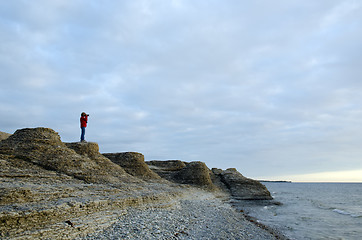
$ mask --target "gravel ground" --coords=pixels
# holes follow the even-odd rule
[[[120,216],[118,221],[110,227],[100,232],[89,235],[83,239],[196,239],[248,239],[259,240],[278,239],[276,236],[245,219],[244,215],[233,208],[228,204],[217,198],[213,194],[202,192],[196,192],[178,201],[171,204],[172,207],[164,208],[160,208],[156,206],[144,208],[128,208],[124,215]]]

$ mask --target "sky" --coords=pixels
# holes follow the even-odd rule
[[[307,181],[347,181],[362,182],[362,12],[362,1],[356,0],[254,0],[127,0],[121,1],[69,0],[0,1],[0,131],[11,133],[21,128],[48,127],[58,132],[64,142],[80,141],[79,117],[82,111],[90,114],[86,135],[86,140],[99,143],[100,152],[142,152],[147,160],[176,160],[205,162],[209,168],[235,168],[245,176],[257,179]]]

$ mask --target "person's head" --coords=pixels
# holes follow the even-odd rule
[[[86,114],[87,113],[83,112],[82,111],[81,116],[86,116]]]

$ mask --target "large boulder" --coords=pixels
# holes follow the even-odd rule
[[[135,152],[123,152],[119,153],[105,153],[102,155],[109,159],[113,162],[119,165],[129,174],[133,176],[138,177],[145,180],[150,179],[161,179],[161,177],[150,169],[148,165],[145,163],[143,154]]]
[[[58,133],[51,129],[47,128],[27,128],[18,130],[8,138],[0,142],[0,154],[7,154],[27,161],[40,166],[46,169],[62,173],[90,183],[111,183],[115,184],[123,182],[139,182],[139,180],[126,173],[119,165],[115,164],[103,156],[98,151],[98,145],[94,143],[78,143],[73,145],[76,150],[82,149],[85,154],[81,155],[75,151],[67,147],[67,145],[61,141]]]
[[[245,177],[234,168],[230,168],[226,170],[217,169],[213,168],[212,171],[215,177],[214,183],[218,185],[219,187],[224,188],[226,187],[230,192],[232,196],[236,199],[245,200],[273,200],[270,193],[265,186],[258,181]],[[220,185],[221,183],[224,187]]]

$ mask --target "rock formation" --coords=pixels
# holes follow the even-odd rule
[[[107,226],[117,219],[125,207],[150,203],[165,202],[182,193],[182,188],[171,187],[166,184],[150,183],[145,182],[126,173],[124,169],[100,154],[96,143],[62,143],[57,133],[51,129],[46,128],[20,129],[10,137],[0,142],[0,239],[71,239],[76,236],[83,235],[98,228]],[[74,223],[72,227],[65,222]]]
[[[109,159],[113,162],[119,165],[129,174],[133,176],[138,177],[145,180],[156,179],[160,179],[160,176],[151,170],[145,162],[144,159],[144,155],[140,153],[134,152],[123,152],[119,153],[106,153],[102,155]]]
[[[65,143],[65,144],[68,148],[72,149],[77,153],[83,156],[90,157],[88,158],[95,159],[101,157],[102,159],[102,157],[99,151],[99,147],[97,143],[91,142],[73,142],[71,143]]]
[[[181,184],[187,184],[199,187],[210,189],[214,189],[216,187],[212,183],[210,176],[210,171],[207,167],[205,163],[201,162],[191,162],[189,163],[177,160],[160,161],[154,160],[146,162],[149,165],[150,169],[157,173],[161,177],[173,182]]]
[[[70,146],[84,154],[82,156],[78,154],[73,150],[67,147],[65,143],[61,142],[60,137],[54,130],[47,128],[37,128],[33,129],[27,128],[18,130],[10,137],[0,142],[0,153],[14,156],[40,166],[46,169],[55,171],[66,174],[90,183],[119,183],[125,181],[129,181],[138,182],[139,180],[128,175],[120,166],[115,164],[108,159],[104,157],[99,153],[94,153],[99,150],[97,143],[78,143],[70,144]]]
[[[199,186],[204,186],[208,188],[213,188],[214,186],[211,180],[210,175],[210,171],[204,162],[196,161],[195,162],[191,162],[189,163],[183,168],[175,174],[173,175],[174,179],[180,183],[185,184],[191,184]]]
[[[234,197],[240,199],[271,199],[270,194],[265,187],[257,181],[246,178],[234,169],[221,170],[215,169],[209,170],[204,162],[185,162],[177,160],[167,161],[154,161],[144,162],[144,156],[140,153],[131,152],[108,154],[101,154],[97,143],[63,143],[57,132],[48,128],[28,128],[15,131],[14,135],[0,133],[0,238],[33,239],[41,238],[70,239],[94,230],[99,226],[108,226],[116,219],[124,207],[149,203],[164,202],[182,194],[190,185],[216,191],[220,189],[230,193]]]
[[[188,162],[183,162],[179,160],[171,160],[169,161],[151,161],[147,162],[151,169],[162,177],[170,181],[182,184],[188,184],[209,189],[216,189],[211,180],[210,172],[205,163],[199,161],[187,163]]]
[[[146,164],[148,165],[150,169],[156,173],[161,177],[166,179],[170,181],[174,181],[173,175],[186,166],[186,163],[179,160],[175,160],[161,161],[154,160],[152,161],[147,161]]]
[[[270,193],[263,184],[253,179],[246,178],[235,169],[226,169],[228,170],[215,169],[209,170],[204,162],[192,162],[188,163],[177,160],[171,160],[169,161],[148,161],[147,163],[152,170],[164,178],[175,183],[188,184],[213,190],[218,188],[230,193],[235,199],[252,200],[268,200],[272,199]]]
[[[223,189],[227,188],[235,199],[246,200],[271,200],[272,198],[269,192],[265,186],[258,181],[251,179],[245,177],[234,168],[230,168],[226,170],[217,169],[213,168],[212,171],[215,177],[214,179],[214,183]]]

